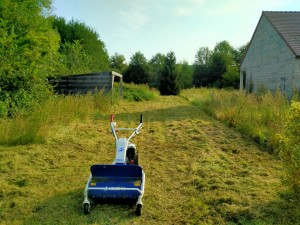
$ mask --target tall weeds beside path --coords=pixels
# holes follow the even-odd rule
[[[242,133],[250,137],[263,146],[267,147],[270,153],[281,156],[287,172],[289,176],[288,182],[294,191],[296,198],[300,197],[299,195],[300,185],[300,158],[299,137],[300,131],[299,127],[300,103],[296,102],[291,103],[279,92],[274,93],[268,92],[260,95],[254,94],[250,94],[246,95],[240,91],[209,89],[203,88],[201,89],[191,89],[183,91],[182,96],[186,98],[196,105],[202,108],[208,114],[225,123],[230,127],[234,127]]]
[[[43,103],[35,105],[26,112],[22,114],[20,113],[15,115],[11,118],[0,119],[0,145],[23,145],[35,143],[42,143],[60,127],[68,125],[74,121],[85,121],[86,119],[96,117],[110,110],[113,105],[118,103],[121,99],[119,95],[119,86],[116,82],[115,89],[110,93],[105,93],[101,90],[94,94],[78,95],[51,95]],[[123,84],[124,91],[123,92],[124,99],[127,101],[142,101],[154,99],[159,95],[157,91],[151,89],[146,85]]]
[[[238,224],[246,225],[253,224],[295,225],[300,219],[300,215],[286,191],[286,187],[279,179],[284,176],[281,162],[275,157],[262,150],[257,144],[204,113],[202,109],[192,104],[184,98],[176,96],[160,96],[154,100],[144,101],[121,101],[104,111],[93,113],[86,117],[77,110],[82,119],[64,120],[48,129],[45,143],[35,143],[26,145],[0,146],[0,225],[65,224],[120,224],[124,225],[135,224]],[[97,204],[88,216],[83,214],[83,191],[90,172],[90,166],[94,164],[111,164],[115,154],[115,144],[109,128],[109,116],[114,113],[118,127],[135,127],[139,122],[139,115],[143,113],[144,123],[142,133],[133,140],[139,150],[139,162],[146,174],[145,194],[143,198],[143,213],[141,217],[134,216],[134,207],[115,204]],[[76,101],[87,100],[83,104],[86,108],[90,95],[85,98],[79,97]],[[65,103],[60,103],[55,110],[59,111]],[[66,102],[74,100],[66,98]],[[206,90],[208,97],[210,91]]]
[[[84,96],[78,95],[60,96],[54,95],[49,97],[44,103],[36,105],[25,114],[18,114],[11,118],[0,119],[0,145],[21,145],[33,143],[43,143],[51,132],[50,131],[55,129],[60,126],[66,126],[75,120],[79,120],[83,121],[92,115],[100,112],[104,112],[110,108],[110,96],[102,94],[104,92],[99,92],[94,95],[89,94]]]

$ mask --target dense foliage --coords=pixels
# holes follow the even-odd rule
[[[199,87],[207,87],[230,88],[238,89],[239,85],[239,67],[248,45],[244,45],[236,49],[231,46],[228,41],[222,41],[217,43],[213,50],[211,50],[207,47],[200,47],[196,54],[194,64],[192,65],[185,61],[176,63],[176,70],[178,74],[178,79],[176,82],[180,83],[180,88],[189,88],[194,86]],[[155,55],[148,61],[141,52],[137,52],[132,57],[128,67],[124,72],[125,76],[124,78],[126,82],[143,83],[147,83],[150,87],[160,88],[160,83],[162,79],[162,74],[165,67],[166,55],[159,53]],[[117,59],[120,55],[116,54],[112,59],[114,67],[119,71],[118,64],[123,68],[127,66],[121,66],[123,63],[117,63]],[[118,58],[120,62],[122,62],[122,58]]]
[[[206,47],[201,47],[198,51],[195,57],[194,68],[194,75],[193,79],[195,86],[200,87],[200,86],[207,87],[205,86],[222,87],[226,87],[239,88],[239,66],[247,47],[247,45],[242,46],[236,50],[226,41],[221,41],[223,42],[217,43],[213,51],[211,51]]]
[[[121,54],[115,53],[115,54],[111,56],[109,60],[110,64],[110,68],[115,71],[122,74],[126,71],[127,67],[126,60],[125,61],[125,56]]]
[[[106,71],[110,69],[109,62],[109,57],[104,43],[100,39],[98,34],[91,28],[80,22],[72,20],[68,22],[63,18],[53,18],[53,26],[59,33],[61,38],[61,42],[60,49],[63,57],[62,61],[65,67],[66,71],[63,72],[66,74],[92,72]]]
[[[181,87],[179,72],[176,66],[176,58],[174,52],[169,52],[166,57],[165,60],[161,75],[161,77],[159,85],[159,90],[162,95],[177,95],[180,93]]]
[[[66,22],[63,18],[47,17],[50,13],[51,7],[51,0],[24,0],[20,1],[6,0],[1,0],[0,5],[0,59],[1,63],[0,72],[0,117],[12,116],[19,112],[26,113],[31,107],[34,104],[43,102],[51,93],[51,89],[46,79],[51,76],[100,71],[105,71],[109,70],[109,58],[103,42],[99,39],[99,35],[92,29],[81,23],[74,21]]]
[[[164,64],[165,59],[165,55],[161,54],[162,53],[158,53],[152,57],[149,62],[150,74],[149,86],[157,88],[159,85],[161,74]]]
[[[145,84],[149,82],[149,68],[147,60],[144,55],[140,52],[136,52],[131,58],[130,62],[128,67],[124,73],[124,77],[123,80],[128,83],[132,82],[136,84]]]
[[[288,176],[288,182],[291,186],[295,194],[297,195],[298,199],[300,199],[300,144],[299,146],[300,140],[299,134],[300,132],[300,101],[293,101],[287,113],[286,118],[286,122],[283,128],[283,134],[279,136],[280,142],[280,155],[283,160]]]
[[[43,17],[42,12],[45,12],[50,6],[50,0],[26,0],[20,1],[2,0],[0,10],[0,60],[1,64],[0,71],[0,117],[12,115],[18,111],[25,111],[35,102],[41,101],[48,92],[46,77],[56,72],[58,60],[59,36],[57,32],[51,28],[51,21]]]
[[[238,87],[239,83],[239,65],[243,54],[246,49],[246,45],[238,49],[234,49],[226,40],[217,44],[213,51],[203,47],[197,52],[194,65],[190,65],[185,61],[177,63],[175,53],[165,55],[158,53],[149,60],[139,51],[132,56],[128,66],[123,55],[116,53],[109,58],[105,45],[95,31],[83,23],[75,20],[67,21],[63,18],[51,16],[51,0],[24,0],[20,1],[8,0],[2,0],[0,7],[0,59],[1,63],[0,74],[0,117],[12,116],[19,112],[23,113],[28,111],[33,104],[43,102],[51,93],[51,88],[46,81],[48,77],[59,75],[65,75],[112,70],[123,74],[125,83],[145,84],[160,89],[162,94],[178,94],[182,88],[188,88],[193,86]]]
[[[123,96],[125,100],[130,101],[146,101],[151,100],[158,96],[160,94],[158,93],[157,93],[156,89],[151,89],[146,85],[127,84],[123,84]]]

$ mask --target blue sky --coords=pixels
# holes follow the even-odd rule
[[[212,50],[217,43],[226,39],[235,49],[245,44],[250,40],[261,15],[262,11],[300,11],[300,0],[155,0],[53,0],[53,13],[59,17],[63,17],[68,21],[74,19],[84,23],[95,30],[99,35],[101,40],[105,43],[107,51],[110,56],[117,52],[118,53],[124,55],[128,63],[134,53],[138,51],[142,52],[148,60],[158,53],[165,54],[174,50],[178,62],[185,60],[192,64],[194,62],[195,54],[200,47],[208,47]]]

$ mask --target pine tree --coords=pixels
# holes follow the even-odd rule
[[[173,52],[169,52],[166,57],[165,60],[162,72],[159,86],[159,90],[162,96],[163,95],[178,95],[180,92],[181,88],[178,71],[176,69],[176,60],[175,53]]]

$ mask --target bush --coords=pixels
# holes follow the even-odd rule
[[[8,112],[7,108],[7,104],[4,103],[6,102],[0,101],[0,118],[3,118],[7,116]]]
[[[146,85],[137,85],[132,83],[130,84],[123,83],[123,96],[125,100],[132,101],[141,101],[154,99],[158,94],[158,93],[155,89],[151,89]],[[120,86],[119,85],[115,85],[115,91],[116,93],[116,89]]]
[[[280,141],[281,139],[280,148],[280,155],[285,165],[287,171],[288,177],[288,182],[292,188],[297,197],[300,198],[300,135],[299,137],[300,131],[300,102],[292,102],[287,114],[287,120],[283,131],[283,135],[280,135]]]

